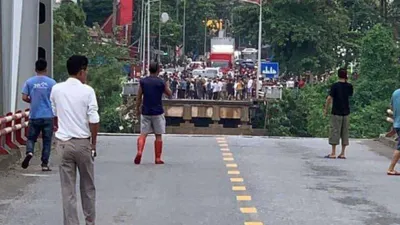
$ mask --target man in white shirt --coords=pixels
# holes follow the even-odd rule
[[[219,80],[218,81],[218,98],[219,100],[223,99],[224,96],[222,95],[224,95],[222,91],[223,91],[223,88],[224,84],[222,80],[223,79]]]
[[[253,87],[253,80],[251,77],[248,81],[247,85],[247,89],[248,93],[247,94],[248,98],[251,98],[252,97]]]
[[[216,80],[214,80],[211,86],[212,88],[213,94],[213,98],[211,99],[216,100],[218,99],[219,92],[219,88],[218,84]]]
[[[58,129],[55,135],[57,139],[57,150],[61,155],[61,163],[59,168],[62,193],[64,220],[64,225],[75,225],[79,224],[77,209],[76,184],[76,171],[78,167],[80,178],[80,189],[83,212],[85,217],[86,225],[95,225],[95,201],[94,166],[94,158],[96,155],[96,147],[97,135],[99,128],[99,120],[98,107],[95,93],[92,87],[85,84],[87,76],[88,59],[84,56],[74,55],[69,58],[67,62],[67,69],[70,76],[66,81],[55,85],[52,90],[50,97],[54,113],[58,118]]]

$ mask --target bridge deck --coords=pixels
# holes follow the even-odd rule
[[[391,150],[373,141],[353,141],[349,149],[347,160],[329,160],[320,158],[330,150],[325,139],[289,139],[229,136],[217,141],[215,137],[207,136],[180,136],[170,135],[165,138],[165,150],[164,159],[168,164],[161,166],[153,166],[153,142],[148,140],[142,165],[136,166],[131,163],[137,137],[100,137],[99,156],[96,161],[97,204],[97,225],[121,224],[156,225],[196,225],[200,224],[241,225],[246,221],[262,222],[275,225],[298,224],[316,225],[327,224],[337,225],[350,224],[398,224],[400,220],[400,203],[397,197],[400,178],[385,176]],[[18,167],[0,177],[0,225],[53,225],[62,223],[62,214],[58,169],[47,175],[39,171],[37,160],[28,170],[23,171]],[[251,201],[237,201],[236,196],[251,196]],[[233,191],[232,186],[245,186],[246,190]],[[227,168],[225,164],[237,164],[237,168]],[[58,163],[57,155],[53,153],[53,163]],[[230,158],[231,153],[234,161],[224,161]],[[232,180],[238,182],[231,182],[229,178],[244,178]],[[258,213],[245,213],[253,211],[255,207]],[[227,148],[231,151],[220,151]]]

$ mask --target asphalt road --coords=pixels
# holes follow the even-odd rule
[[[131,160],[135,153],[136,137],[101,137],[99,141],[99,155],[96,160],[97,212],[97,225],[214,225],[242,225],[246,222],[250,225],[363,225],[391,225],[400,224],[400,203],[398,196],[400,185],[400,177],[390,177],[386,175],[391,150],[376,142],[365,140],[351,141],[347,160],[333,160],[321,158],[330,151],[325,139],[289,139],[229,136],[222,138],[207,136],[182,136],[170,135],[165,138],[165,165],[154,165],[153,141],[149,138],[145,152],[142,165],[134,165]],[[36,158],[32,166],[25,171],[17,167],[0,175],[0,225],[62,225],[62,214],[59,175],[57,166],[51,173],[42,173],[39,167],[40,163]],[[54,152],[52,164],[57,164],[58,158]]]

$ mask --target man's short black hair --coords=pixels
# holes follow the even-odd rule
[[[88,66],[88,61],[87,57],[80,55],[72,55],[67,61],[67,66],[68,74],[71,75],[76,75],[82,70],[86,70]]]
[[[35,70],[39,72],[45,71],[47,68],[47,61],[44,59],[41,58],[37,60],[35,64]]]
[[[159,64],[156,62],[152,61],[149,66],[149,69],[150,73],[156,73],[159,69]]]
[[[347,75],[347,70],[344,68],[340,68],[338,71],[338,77],[342,79],[347,79],[348,78]]]

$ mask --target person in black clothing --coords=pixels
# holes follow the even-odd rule
[[[234,90],[235,92],[234,88],[234,84],[232,80],[233,79],[229,79],[228,83],[227,84],[228,100],[231,100],[234,96]]]
[[[329,143],[332,147],[331,153],[324,158],[336,158],[336,147],[339,143],[341,138],[342,150],[338,158],[345,159],[345,150],[349,143],[349,116],[350,112],[349,99],[353,94],[353,86],[349,83],[347,81],[348,78],[346,69],[341,68],[338,72],[339,81],[332,85],[329,95],[326,100],[326,103],[324,109],[324,114],[326,117],[328,108],[332,102],[332,106]]]

